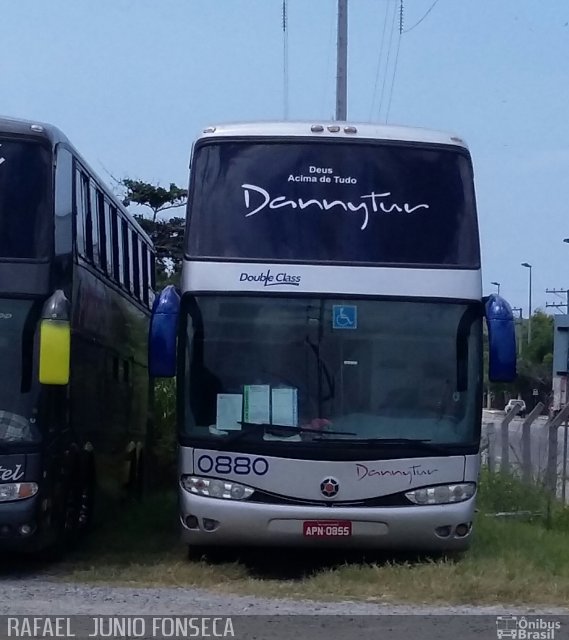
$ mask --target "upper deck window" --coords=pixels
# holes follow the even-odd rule
[[[50,187],[50,154],[47,149],[36,143],[12,139],[0,138],[0,259],[38,259],[47,258],[49,254],[49,239],[51,226],[49,193]]]
[[[478,230],[471,163],[467,153],[435,145],[311,141],[251,142],[227,140],[207,142],[197,147],[193,170],[186,252],[189,256],[244,259],[439,266],[477,268],[480,264]]]

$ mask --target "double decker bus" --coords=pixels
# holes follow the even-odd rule
[[[298,545],[460,550],[470,544],[479,470],[483,369],[483,319],[488,323],[490,380],[511,380],[515,375],[515,333],[510,305],[496,294],[483,299],[478,228],[472,165],[467,145],[457,136],[434,131],[367,124],[281,122],[225,125],[205,129],[193,146],[181,292],[169,287],[157,297],[151,325],[150,368],[158,376],[178,375],[179,512],[183,535],[190,548],[226,545]]]
[[[154,282],[154,247],[146,234],[60,131],[46,124],[0,118],[0,390],[0,550],[37,551],[46,548],[60,548],[87,529],[92,520],[95,492],[102,502],[120,497],[140,487],[144,447],[147,437],[149,386],[147,341]]]

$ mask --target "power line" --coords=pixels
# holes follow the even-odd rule
[[[427,17],[435,7],[438,4],[439,0],[435,0],[431,7],[430,7],[420,20],[411,27],[403,32],[404,33],[408,33],[414,29],[422,23]]]
[[[567,299],[566,298],[566,302],[560,303],[546,303],[546,307],[554,308],[558,309],[565,308],[567,314],[569,314],[569,289],[546,289],[546,293],[551,293],[557,295],[565,294]]]
[[[380,119],[383,102],[384,92],[388,73],[389,63],[392,45],[393,37],[395,30],[396,19],[397,13],[397,7],[394,3],[394,8],[392,25],[390,35],[387,54],[387,58],[385,70],[385,74],[383,79],[378,116],[378,119]]]
[[[284,120],[288,119],[289,106],[288,102],[289,94],[289,83],[288,60],[288,17],[287,12],[288,6],[287,4],[288,0],[283,0],[282,7],[282,19],[283,41],[283,102]]]
[[[385,121],[387,124],[393,96],[396,75],[398,63],[399,54],[401,42],[401,38],[403,31],[403,25],[404,9],[403,0],[400,0],[400,4],[399,31],[399,38],[398,38],[396,54],[394,65],[391,85],[386,115]]]
[[[383,23],[383,28],[380,43],[379,55],[378,57],[376,71],[375,82],[370,111],[370,115],[369,119],[371,122],[376,101],[382,58],[383,60],[383,53],[385,41],[385,36],[386,28],[387,24],[388,12],[390,5],[390,0],[385,3],[385,13]]]

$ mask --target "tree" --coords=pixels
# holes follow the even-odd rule
[[[177,282],[177,275],[183,259],[183,241],[185,222],[185,217],[173,217],[168,220],[158,220],[158,215],[168,210],[185,206],[187,199],[187,191],[170,182],[169,189],[139,180],[125,179],[115,181],[126,191],[122,202],[126,206],[133,204],[148,208],[153,212],[150,218],[141,214],[135,214],[135,218],[151,238],[155,246],[157,257],[157,285],[159,289],[168,284]]]
[[[155,222],[141,215],[134,215],[138,222],[152,239],[155,247],[157,259],[157,285],[159,290],[168,284],[177,284],[178,275],[182,263],[184,250],[183,243],[185,219],[180,217],[173,217],[168,220]]]
[[[519,339],[523,340],[522,357],[518,364],[518,378],[517,383],[518,391],[528,407],[534,406],[540,399],[547,407],[549,403],[552,387],[553,336],[554,332],[554,324],[553,317],[538,309],[532,316],[531,323],[531,342],[527,343],[527,332],[528,326],[526,321]],[[533,389],[537,390],[537,397],[533,395]]]
[[[521,345],[521,356],[518,357],[517,366],[518,373],[517,378],[513,383],[507,384],[488,383],[487,372],[485,370],[485,388],[497,398],[501,399],[498,403],[499,408],[510,398],[522,397],[529,410],[540,400],[547,407],[551,396],[552,384],[553,339],[554,328],[553,317],[538,309],[532,316],[532,322],[531,343],[527,343],[528,331],[528,321],[524,320],[518,325],[519,329],[517,338]],[[487,363],[487,346],[485,346],[485,359]],[[533,395],[533,389],[537,390],[538,396]]]
[[[118,183],[127,190],[123,200],[123,205],[128,206],[132,203],[148,207],[153,211],[152,222],[156,223],[158,214],[170,209],[185,206],[187,199],[187,190],[179,187],[171,182],[169,189],[139,180],[133,180],[128,178],[124,178]]]

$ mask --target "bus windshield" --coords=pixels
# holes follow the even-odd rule
[[[17,300],[0,298],[0,352],[2,356],[0,360],[0,378],[2,382],[0,386],[0,446],[11,444],[29,444],[39,442],[40,436],[33,414],[38,397],[37,384],[34,380],[34,336],[40,307],[31,300]]]
[[[479,436],[477,424],[482,350],[480,303],[421,302],[350,299],[202,295],[185,299],[183,349],[185,354],[184,373],[181,381],[185,395],[181,437],[205,441],[209,447],[227,440],[301,443],[316,440],[321,447],[373,439],[412,439],[444,444],[472,444]]]
[[[470,268],[479,268],[480,260],[471,160],[465,151],[440,146],[312,140],[275,142],[211,141],[197,147],[193,162],[186,250],[188,257],[240,258],[250,260],[323,262]]]
[[[49,254],[49,235],[52,224],[49,219],[50,161],[50,152],[39,144],[27,141],[0,138],[0,259],[40,259],[47,258]]]

